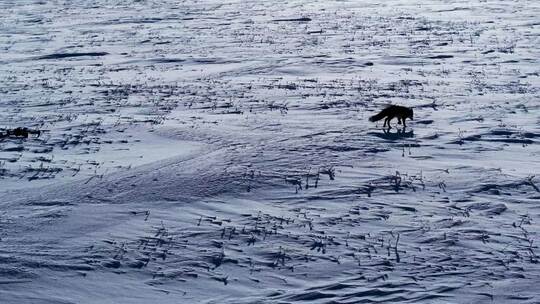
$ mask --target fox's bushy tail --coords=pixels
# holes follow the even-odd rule
[[[369,119],[372,123],[373,122],[380,120],[386,116],[384,112],[382,110],[381,112],[375,115],[370,117]]]

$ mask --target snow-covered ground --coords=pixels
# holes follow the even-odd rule
[[[530,0],[417,1],[403,0],[375,1],[200,1],[109,0],[40,1],[0,1],[0,130],[21,127],[42,130],[40,137],[0,139],[0,303],[524,303],[540,303],[540,48],[540,3]],[[415,116],[405,129],[382,130],[382,123],[369,123],[368,118],[389,103],[414,107]]]

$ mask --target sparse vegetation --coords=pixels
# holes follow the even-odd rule
[[[536,13],[530,1],[472,2],[465,5],[452,1],[414,5],[408,2],[358,5],[351,1],[293,2],[133,1],[73,0],[68,4],[12,2],[0,6],[5,31],[0,35],[1,60],[0,75],[0,280],[2,301],[85,302],[99,290],[99,301],[182,302],[420,302],[443,300],[458,302],[535,302],[539,292],[528,289],[539,281],[538,228],[535,218],[539,196],[538,171],[538,65],[532,55],[537,44]],[[415,118],[406,128],[382,129],[367,119],[390,103],[414,108]]]

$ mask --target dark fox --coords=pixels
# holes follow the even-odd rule
[[[388,128],[391,128],[390,123],[391,120],[396,117],[398,118],[398,124],[401,124],[403,121],[403,126],[406,127],[405,121],[407,117],[413,120],[413,109],[403,106],[394,105],[390,105],[384,109],[379,113],[369,118],[370,121],[373,122],[386,118],[383,127],[388,126]]]
[[[38,130],[32,130],[25,127],[16,127],[18,128],[5,130],[5,133],[1,131],[0,132],[0,138],[13,137],[19,137],[28,138],[30,133],[31,134],[35,134],[39,137],[42,131]]]

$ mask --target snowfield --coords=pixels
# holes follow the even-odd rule
[[[28,137],[0,136],[0,303],[540,303],[540,6],[535,0],[322,1],[106,0],[41,1],[5,0],[0,5],[0,135],[19,126],[42,132]],[[389,103],[413,107],[414,117],[403,130],[394,120],[389,131],[367,120]]]

